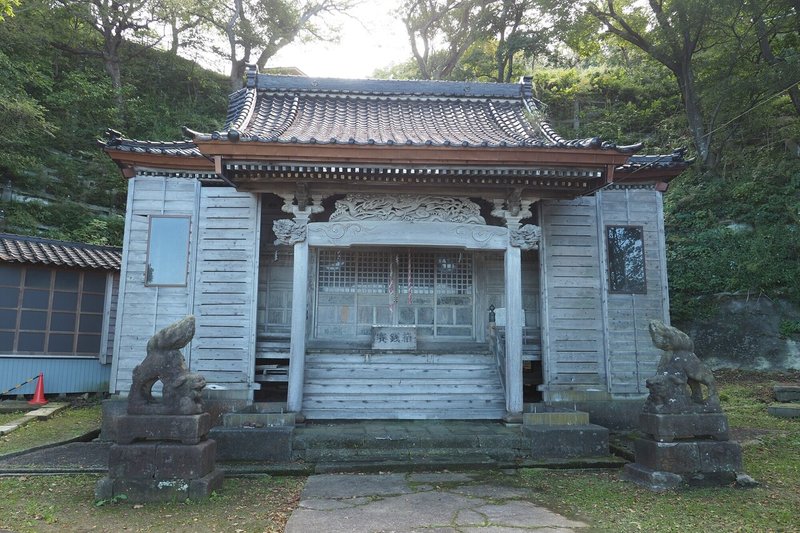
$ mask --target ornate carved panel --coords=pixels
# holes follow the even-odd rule
[[[440,196],[412,195],[379,195],[378,194],[348,194],[345,199],[336,202],[335,211],[330,218],[330,222],[359,221],[364,220],[418,222],[446,222],[470,224],[485,224],[485,220],[480,215],[480,207],[467,198]]]
[[[530,224],[526,224],[515,230],[511,230],[509,236],[511,245],[519,248],[523,250],[538,250],[541,237],[541,228],[538,226]]]
[[[293,245],[306,239],[307,225],[305,221],[299,221],[291,219],[278,219],[273,222],[273,230],[276,236],[275,245]]]

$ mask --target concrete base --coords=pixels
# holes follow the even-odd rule
[[[564,458],[597,457],[609,455],[608,429],[594,424],[584,424],[580,425],[524,425],[522,429],[523,435],[529,438],[531,442],[531,455],[533,459],[544,458]]]
[[[661,471],[656,471],[635,463],[631,463],[624,466],[621,478],[653,491],[658,492],[679,488],[684,482],[683,478],[679,475],[673,473]]]
[[[165,502],[189,500],[200,500],[209,498],[214,491],[220,489],[223,484],[223,472],[217,468],[199,479],[176,478],[172,479],[137,479],[104,477],[97,484],[95,488],[95,500],[111,500],[123,494],[128,502]]]
[[[292,444],[294,427],[251,428],[247,427],[214,427],[209,434],[217,443],[216,459],[220,461],[242,461],[287,462],[291,461],[292,455]]]
[[[172,443],[159,443],[148,442],[125,445],[115,445],[111,447],[109,458],[109,477],[114,478],[170,480],[183,478],[192,479],[201,478],[214,470],[217,444],[214,440],[206,440],[196,445],[187,445]]]
[[[775,385],[773,388],[776,399],[779,402],[800,402],[800,385]]]
[[[635,443],[635,453],[636,463],[656,471],[665,471],[682,475],[731,473],[735,480],[735,473],[742,470],[742,455],[740,445],[734,441],[726,441],[696,440],[666,443],[645,439],[638,439]]]
[[[664,414],[642,413],[639,418],[639,428],[641,432],[652,437],[655,441],[668,442],[682,438],[698,438],[707,437],[722,441],[729,440],[729,429],[726,415],[722,413],[674,414]]]
[[[156,440],[179,441],[185,444],[196,444],[207,436],[211,427],[211,416],[206,413],[195,415],[121,415],[116,417],[116,443],[121,444],[128,444],[138,440]]]
[[[800,417],[800,404],[785,403],[785,404],[777,403],[779,404],[773,404],[768,407],[768,413],[773,416],[783,418],[796,418]]]

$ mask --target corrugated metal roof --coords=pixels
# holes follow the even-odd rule
[[[102,246],[10,234],[0,233],[0,261],[35,264],[55,265],[106,270],[119,270],[121,261],[122,249],[118,247]]]

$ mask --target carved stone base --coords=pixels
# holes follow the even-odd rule
[[[113,478],[146,479],[175,479],[180,478],[197,479],[202,477],[214,470],[217,444],[214,440],[206,440],[196,445],[186,445],[174,443],[148,442],[137,443],[126,445],[115,445],[111,447],[109,458],[109,476]]]
[[[683,478],[679,475],[673,473],[661,471],[655,471],[636,463],[625,464],[621,477],[636,484],[656,492],[664,491],[679,488],[683,483]]]
[[[110,500],[117,496],[125,495],[128,502],[161,502],[182,501],[186,499],[200,500],[209,498],[215,490],[221,489],[223,482],[223,472],[216,468],[204,476],[196,479],[184,478],[162,479],[141,479],[104,477],[97,484],[95,488],[95,499],[100,500]]]
[[[639,419],[639,427],[642,433],[651,436],[655,441],[670,442],[676,439],[697,438],[709,437],[720,441],[725,441],[729,439],[729,430],[727,418],[723,413],[662,414],[642,413]]]
[[[654,470],[670,472],[683,475],[687,474],[729,472],[733,474],[735,480],[735,473],[742,470],[742,458],[740,445],[734,441],[696,440],[666,443],[645,439],[638,439],[635,443],[635,455],[636,463]]]
[[[207,412],[196,415],[123,415],[116,418],[116,443],[121,444],[128,444],[138,440],[154,440],[179,441],[184,444],[196,444],[205,439],[212,425],[211,417]]]
[[[608,442],[609,434],[608,429],[594,424],[582,424],[580,425],[523,425],[523,434],[531,440],[531,453],[534,458],[567,458],[590,457],[601,457],[609,455],[609,446]]]

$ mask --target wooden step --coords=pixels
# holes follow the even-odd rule
[[[370,354],[316,353],[306,358],[303,412],[308,419],[497,419],[505,415],[505,398],[495,359],[487,353],[437,354],[393,353]]]

